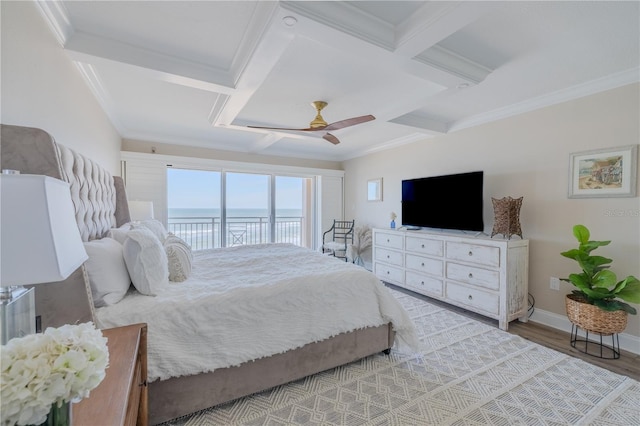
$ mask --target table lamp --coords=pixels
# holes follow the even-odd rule
[[[3,345],[12,338],[35,332],[35,305],[33,288],[27,289],[21,286],[62,281],[74,272],[88,257],[84,248],[76,221],[68,183],[47,176],[22,174],[4,170],[0,178],[0,241],[0,322],[1,341]]]

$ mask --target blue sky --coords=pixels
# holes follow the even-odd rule
[[[177,169],[169,168],[167,172],[168,192],[168,208],[220,208],[220,188],[221,176],[219,172]],[[226,177],[227,181],[227,208],[268,208],[268,176],[255,174],[235,173],[228,172]],[[276,202],[279,209],[302,209],[303,178],[278,176],[276,180]]]

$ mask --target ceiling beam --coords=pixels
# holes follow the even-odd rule
[[[448,132],[448,124],[416,113],[408,113],[390,120],[388,121],[391,123],[407,126],[417,129],[419,129],[424,133],[432,135],[440,135]]]
[[[268,133],[264,135],[254,142],[248,147],[247,152],[252,153],[257,153],[264,150],[277,142],[283,138],[283,135],[271,132],[273,133]]]
[[[295,30],[283,23],[283,19],[286,14],[284,10],[278,8],[270,17],[269,22],[252,52],[247,52],[247,58],[243,61],[245,65],[237,76],[235,85],[236,89],[233,96],[228,99],[220,113],[212,124],[216,126],[230,126],[246,105],[255,92],[263,83],[295,37]]]
[[[64,47],[73,59],[91,63],[101,59],[124,65],[130,68],[136,68],[140,71],[147,70],[157,79],[200,89],[230,94],[234,91],[233,79],[229,72],[224,70],[140,48],[124,43],[84,33],[76,32],[67,41]]]
[[[405,21],[396,27],[395,53],[407,57],[414,57],[418,55],[478,19],[489,11],[491,7],[484,2],[428,2]]]

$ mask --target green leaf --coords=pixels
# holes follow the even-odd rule
[[[605,291],[601,291],[604,289],[594,289],[588,288],[582,290],[588,297],[591,301],[606,299],[610,299],[615,296],[604,288]]]
[[[588,254],[584,252],[577,249],[572,249],[561,253],[562,256],[575,260],[576,260],[581,256],[586,255]]]
[[[590,256],[590,262],[595,266],[600,266],[605,265],[612,262],[614,260],[601,256]]]
[[[588,229],[583,225],[578,225],[573,226],[573,234],[580,243],[583,244],[588,242],[590,237],[590,233]]]
[[[601,309],[605,311],[613,311],[622,310],[632,315],[637,315],[637,310],[633,307],[626,303],[615,300],[596,300],[593,304]]]
[[[584,291],[586,289],[590,289],[590,286],[584,274],[570,274],[568,280],[575,286]]]
[[[612,300],[606,299],[602,299],[598,300],[594,300],[594,305],[605,311],[616,311],[622,309],[621,304],[619,301]]]
[[[605,246],[611,243],[611,241],[588,241],[588,242],[580,244],[579,249],[589,253],[599,247],[604,246]]]
[[[622,282],[617,284],[619,285],[623,282],[626,282],[619,292],[617,292],[616,296],[626,301],[633,303],[640,304],[640,280],[632,276],[629,276],[622,281]]]
[[[591,283],[593,287],[600,288],[605,288],[607,289],[612,286],[616,285],[617,279],[616,274],[609,270],[602,270],[594,275]]]

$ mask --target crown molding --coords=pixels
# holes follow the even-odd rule
[[[491,111],[466,118],[450,123],[448,132],[452,132],[488,123],[550,106],[580,98],[627,85],[640,82],[640,67],[630,69],[564,89]]]
[[[395,47],[395,27],[388,23],[345,2],[333,1],[328,2],[280,1],[281,8],[297,13],[310,19],[385,49],[391,52]]]
[[[363,156],[375,153],[376,152],[384,151],[404,145],[428,138],[429,136],[422,133],[414,133],[391,140],[377,145],[367,149],[362,150],[358,150],[351,155],[345,156],[342,161],[344,161]]]
[[[111,99],[96,71],[92,65],[75,61],[74,62],[80,73],[113,125],[121,136],[127,132],[127,128],[120,122],[110,99]]]
[[[388,121],[400,125],[409,126],[414,128],[423,129],[427,134],[436,135],[448,133],[447,123],[437,120],[415,113],[408,113]]]
[[[473,61],[454,52],[437,45],[435,45],[413,58],[418,61],[459,77],[471,83],[477,84],[483,81],[493,70]]]
[[[71,24],[66,7],[62,2],[55,0],[36,0],[35,2],[40,12],[57,39],[60,45],[64,47],[70,37],[74,35],[75,31]]]

